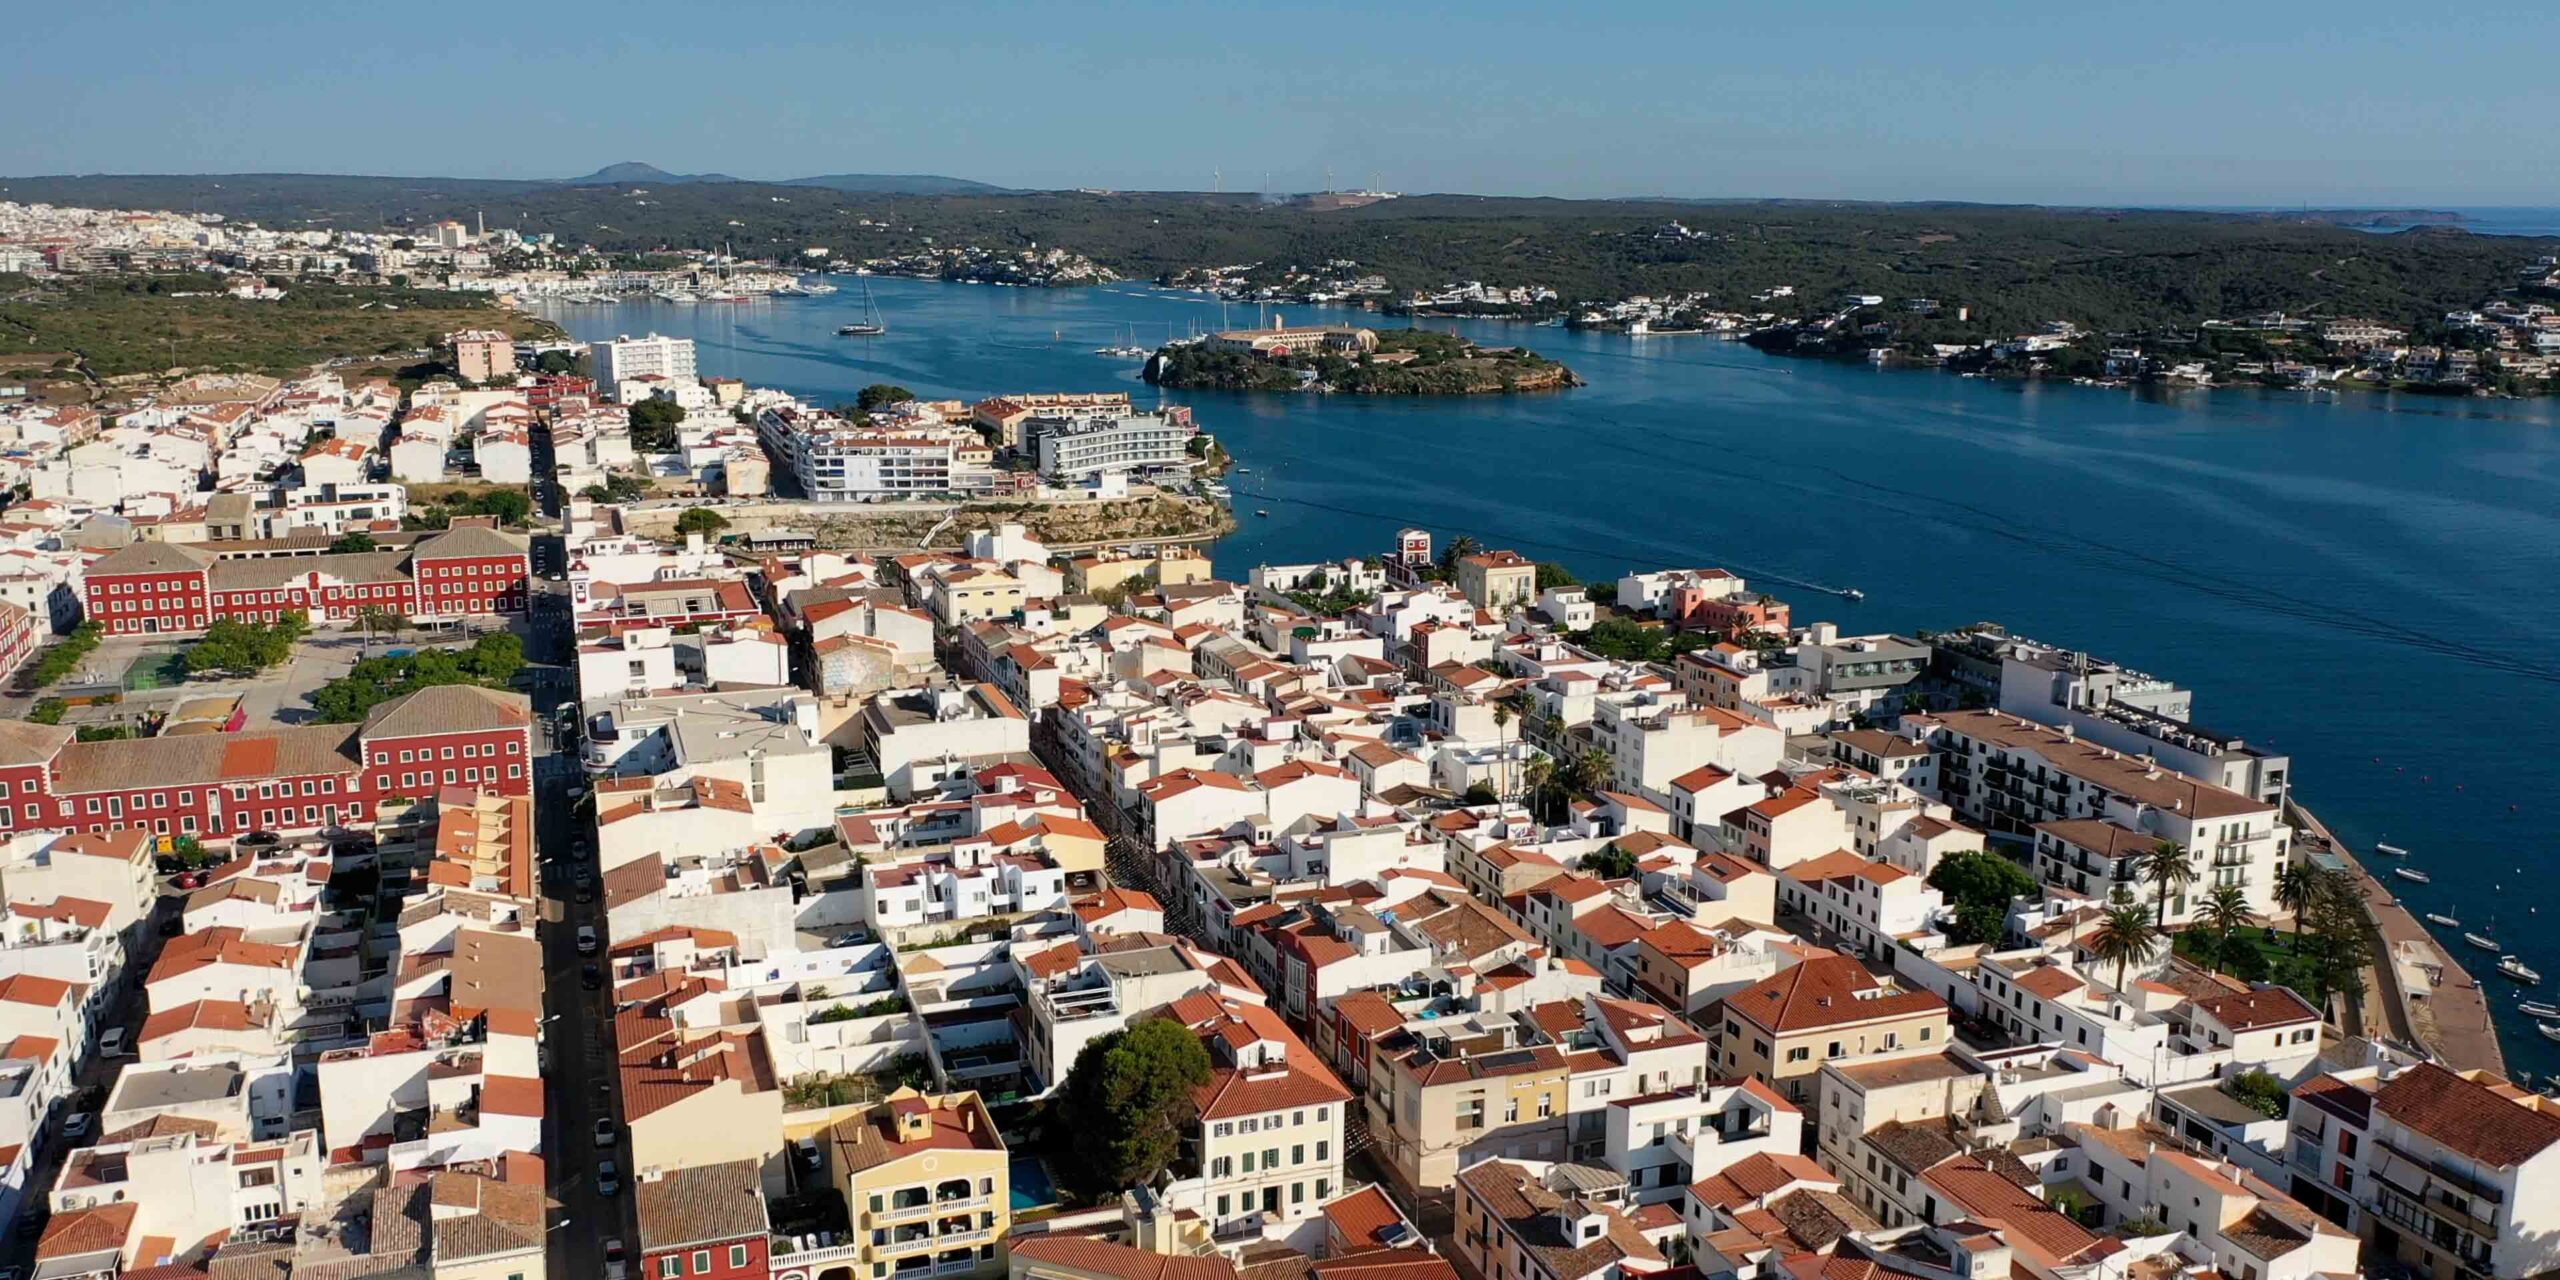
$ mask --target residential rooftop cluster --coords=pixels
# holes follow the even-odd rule
[[[477,330],[449,341],[464,374],[411,390],[280,381],[73,429],[58,410],[11,415],[43,491],[7,527],[69,576],[15,616],[21,648],[80,619],[118,643],[300,616],[337,645],[379,611],[463,630],[515,627],[558,659],[523,694],[464,681],[397,691],[348,723],[229,721],[124,738],[23,721],[0,726],[0,1212],[33,1224],[35,1276],[543,1276],[578,1231],[608,1276],[1022,1280],[1811,1278],[2533,1276],[2560,1268],[2550,1216],[2560,1112],[2516,1083],[2342,1026],[2347,980],[2298,958],[2335,930],[2311,884],[2335,862],[2289,807],[2290,760],[2196,722],[2195,694],[2170,680],[1981,624],[1938,635],[1854,634],[1713,565],[1575,583],[1524,555],[1402,530],[1389,545],[1223,577],[1210,553],[1173,543],[1054,550],[1020,523],[964,529],[958,548],[854,553],[772,525],[721,537],[642,504],[564,494],[537,547],[494,513],[402,530],[400,487],[512,447],[574,450],[555,479],[626,467],[758,495],[767,458],[811,503],[1113,484],[1190,465],[1188,415],[1045,392],[836,412],[698,374],[689,342],[655,337],[595,344],[593,377],[522,373],[514,344]],[[1138,1043],[1194,1068],[1146,1103],[1145,1133],[1085,1091]],[[628,440],[633,404],[682,410],[671,451]],[[1084,1162],[1144,1147],[1124,1186],[1083,1186]],[[394,496],[389,515],[339,509],[368,485]]]

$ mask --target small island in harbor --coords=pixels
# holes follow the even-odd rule
[[[1583,385],[1570,368],[1523,347],[1484,347],[1457,335],[1421,329],[1376,329],[1349,325],[1290,327],[1275,322],[1272,328],[1222,331],[1160,348],[1148,361],[1143,375],[1150,384],[1171,388],[1258,391],[1316,391],[1355,395],[1406,396],[1482,395],[1554,390]]]

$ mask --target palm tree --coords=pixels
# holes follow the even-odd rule
[[[1501,748],[1500,766],[1502,770],[1504,796],[1506,800],[1517,794],[1512,785],[1514,781],[1508,750],[1507,728],[1513,717],[1510,707],[1504,703],[1496,702],[1493,712],[1493,719],[1497,728],[1498,742]]]
[[[2220,971],[2228,952],[2229,938],[2234,931],[2247,925],[2255,917],[2249,909],[2245,891],[2236,885],[2223,885],[2215,888],[2202,903],[2198,919],[2213,932],[2215,939],[2215,971]]]
[[[2136,903],[2110,908],[2086,944],[2093,958],[2102,963],[2112,963],[2115,968],[2115,988],[2121,994],[2126,969],[2131,962],[2148,960],[2155,950],[2161,933]]]
[[[2322,899],[2323,891],[2319,873],[2307,863],[2291,862],[2278,873],[2274,882],[2274,899],[2293,914],[2294,947],[2298,951],[2306,916],[2313,904]]]
[[[1550,812],[1558,775],[1558,764],[1554,756],[1542,753],[1531,760],[1526,766],[1525,785],[1530,798],[1533,817],[1546,820],[1545,815]]]
[[[2139,874],[2153,886],[2156,905],[2155,924],[2164,930],[2166,909],[2169,898],[2200,878],[2187,849],[2176,842],[2164,838],[2156,843],[2150,852],[2141,856],[2138,864]]]
[[[1440,567],[1446,580],[1454,581],[1456,577],[1456,568],[1458,561],[1481,550],[1481,544],[1471,536],[1460,534],[1453,538],[1443,551]]]

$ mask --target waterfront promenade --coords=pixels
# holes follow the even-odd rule
[[[2311,811],[2294,804],[2294,822],[2315,853],[2329,853],[2357,883],[2369,915],[2378,989],[2370,993],[2381,1008],[2384,1026],[2367,1028],[2429,1051],[2457,1070],[2484,1069],[2504,1076],[2506,1067],[2484,989],[2352,850],[2341,844]]]

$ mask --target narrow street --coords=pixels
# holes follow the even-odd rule
[[[536,673],[531,695],[537,720],[535,771],[536,843],[541,865],[546,993],[547,1164],[554,1201],[547,1266],[553,1276],[603,1277],[603,1240],[613,1236],[635,1246],[628,1185],[632,1172],[623,1141],[608,1150],[596,1148],[592,1130],[598,1118],[614,1118],[619,1134],[609,991],[585,989],[574,937],[580,923],[605,931],[600,889],[581,904],[575,875],[583,862],[593,874],[592,852],[582,847],[584,809],[569,789],[583,782],[574,735],[560,735],[560,708],[576,706],[571,626],[564,586],[549,579],[564,567],[564,546],[556,534],[540,534],[534,540],[535,605],[528,658]],[[608,1157],[621,1166],[624,1194],[608,1199],[598,1190],[598,1165]]]

